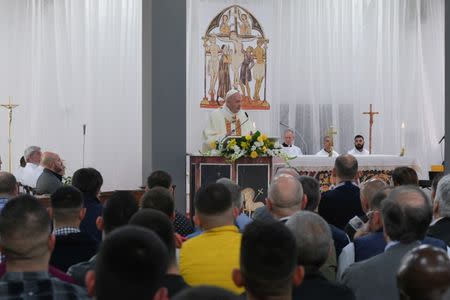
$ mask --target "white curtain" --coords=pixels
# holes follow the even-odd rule
[[[369,110],[369,103],[380,114],[374,116],[373,139],[373,154],[399,154],[401,146],[401,122],[405,123],[406,155],[415,157],[422,168],[422,178],[432,164],[440,164],[443,159],[441,146],[437,143],[444,133],[444,0],[436,0],[258,0],[235,1],[215,0],[188,0],[187,48],[188,68],[187,101],[188,113],[187,136],[187,151],[193,153],[200,149],[201,138],[200,134],[208,115],[207,111],[199,108],[199,100],[202,96],[203,47],[200,37],[204,35],[208,24],[216,14],[229,5],[238,4],[252,12],[264,29],[269,39],[267,65],[267,93],[272,109],[268,112],[249,112],[259,128],[271,135],[279,136],[285,128],[280,122],[294,128],[299,134],[295,142],[308,154],[313,154],[321,148],[321,139],[331,124],[339,131],[335,139],[335,148],[341,154],[352,148],[354,134],[364,134],[368,148],[369,117],[361,113]]]
[[[40,145],[44,151],[58,152],[67,165],[66,175],[70,175],[82,165],[82,124],[87,124],[85,165],[97,168],[104,176],[104,190],[135,188],[142,183],[142,175],[141,56],[141,38],[142,0],[0,0],[0,102],[5,103],[11,95],[12,101],[20,105],[13,113],[13,171],[17,168],[19,159],[28,145]],[[7,169],[7,110],[0,109],[0,154],[4,162],[3,169]]]

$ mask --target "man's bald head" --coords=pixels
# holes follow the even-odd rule
[[[336,176],[342,180],[344,181],[349,180],[354,180],[356,176],[358,169],[358,162],[355,157],[349,154],[345,154],[338,156],[335,161],[335,167]]]
[[[289,216],[298,211],[301,210],[301,206],[303,198],[303,189],[301,183],[297,179],[290,175],[283,174],[274,178],[271,184],[269,189],[269,193],[270,209],[273,214],[278,217],[284,217]]]
[[[58,154],[51,152],[45,152],[42,154],[41,165],[44,167],[52,171],[61,175],[64,175],[65,167],[61,159]]]
[[[428,227],[432,219],[432,208],[429,200],[422,190],[413,186],[403,186],[394,189],[389,195],[387,199],[382,202],[382,215],[384,231],[387,236],[393,241],[399,241],[402,243],[410,243],[419,240],[423,240],[428,229]]]

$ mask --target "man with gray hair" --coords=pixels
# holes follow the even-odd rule
[[[274,178],[269,188],[269,193],[267,203],[268,209],[274,218],[286,223],[290,216],[302,209],[302,205],[306,205],[306,197],[304,197],[303,189],[301,183],[291,175],[282,174]]]
[[[303,155],[303,154],[300,148],[295,145],[294,146],[295,134],[293,130],[289,128],[285,130],[283,135],[284,141],[282,144],[283,150],[289,157],[295,157]]]
[[[440,179],[436,190],[436,194],[433,205],[433,221],[430,226],[428,233],[430,237],[431,236],[443,240],[450,247],[450,175],[446,175]]]
[[[331,231],[329,226],[323,218],[313,212],[305,211],[300,211],[295,214],[286,222],[286,226],[290,229],[296,239],[297,251],[298,255],[297,264],[303,266],[305,270],[305,275],[304,280],[300,286],[294,288],[292,299],[355,299],[351,290],[344,286],[328,281],[319,271],[333,250],[333,243]]]
[[[341,229],[344,229],[349,220],[356,216],[360,216],[364,215],[361,205],[360,198],[360,190],[357,184],[358,174],[358,162],[354,156],[348,154],[337,156],[333,170],[333,176],[335,176],[337,185],[334,189],[323,193],[319,206],[318,212],[327,222]]]
[[[252,219],[247,216],[242,210],[243,206],[243,199],[240,186],[231,180],[227,178],[221,178],[216,181],[216,182],[222,184],[230,191],[232,199],[233,205],[239,210],[239,214],[236,219],[236,224],[242,233],[245,228],[245,226],[252,222]]]
[[[16,179],[12,174],[8,172],[0,171],[0,211],[9,200],[10,199],[16,197],[18,194],[18,187]]]
[[[22,185],[31,187],[35,189],[37,181],[39,177],[42,173],[44,168],[40,166],[41,158],[42,155],[41,148],[37,146],[29,146],[24,152],[24,156],[26,163],[26,167],[22,170],[21,174],[17,174],[17,179]]]

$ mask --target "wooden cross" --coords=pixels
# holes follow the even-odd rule
[[[336,135],[337,135],[337,131],[334,130],[334,126],[330,126],[330,127],[327,132],[327,136],[329,136],[331,140],[331,145],[334,146],[334,140],[333,136]]]
[[[20,105],[16,104],[12,104],[11,101],[11,97],[9,97],[9,103],[7,104],[1,104],[0,106],[5,108],[9,110],[9,133],[8,137],[9,151],[9,170],[10,174],[12,171],[11,167],[12,165],[11,146],[12,141],[11,137],[12,119],[12,113],[13,109]]]
[[[372,144],[372,129],[374,120],[373,117],[375,114],[379,114],[379,112],[374,112],[372,109],[372,104],[370,104],[370,108],[369,112],[363,112],[363,114],[368,114],[370,115],[369,122],[369,154],[371,154]]]

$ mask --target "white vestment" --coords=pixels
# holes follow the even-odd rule
[[[363,148],[362,151],[360,151],[355,148],[354,148],[350,150],[346,153],[353,155],[354,156],[365,155],[369,155],[369,151]]]
[[[210,144],[215,141],[220,141],[227,135],[226,120],[230,121],[230,129],[231,131],[229,135],[238,135],[239,127],[236,126],[237,122],[233,122],[233,116],[237,115],[236,116],[236,120],[239,120],[240,124],[240,130],[241,135],[245,135],[249,134],[254,130],[252,121],[246,117],[245,112],[241,110],[237,114],[233,114],[225,104],[223,107],[215,110],[210,114],[208,122],[203,132],[203,150],[205,151],[211,149]]]
[[[22,184],[34,188],[36,187],[36,184],[39,177],[42,173],[44,168],[40,166],[32,163],[27,163],[26,165],[21,172],[15,174],[16,176],[16,180]]]
[[[316,153],[316,156],[329,156],[329,153],[327,152],[323,149],[320,150],[320,151]],[[340,155],[335,151],[333,149],[332,153],[332,157],[336,157]]]
[[[283,146],[282,148],[284,152],[289,156],[287,157],[293,157],[302,156],[303,154],[300,148],[294,145],[286,147]]]

